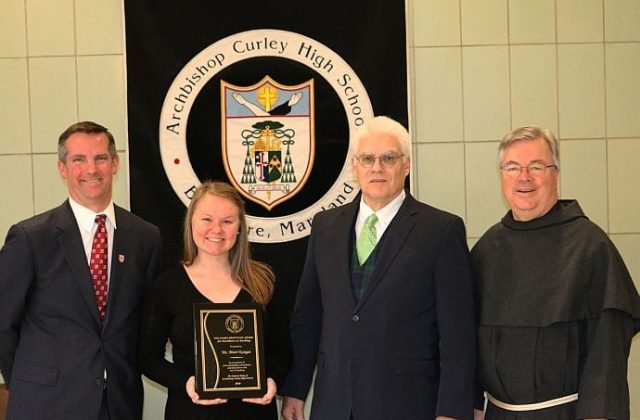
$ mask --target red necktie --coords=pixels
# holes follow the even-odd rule
[[[96,216],[96,221],[98,226],[93,239],[89,268],[90,268],[97,306],[102,320],[104,320],[106,312],[107,295],[108,287],[108,244],[106,227],[105,225],[106,215],[101,214]]]

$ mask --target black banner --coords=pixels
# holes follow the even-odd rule
[[[254,257],[270,264],[276,272],[280,291],[292,299],[304,259],[306,241],[314,213],[352,201],[358,190],[348,171],[349,135],[371,115],[388,115],[408,127],[405,5],[403,0],[325,1],[319,2],[285,1],[271,2],[248,0],[234,2],[126,0],[125,5],[127,85],[131,202],[132,211],[160,227],[164,242],[164,266],[175,265],[181,256],[181,226],[186,204],[199,180],[210,179],[230,182],[245,196]]]

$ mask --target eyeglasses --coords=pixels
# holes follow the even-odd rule
[[[546,165],[540,162],[535,162],[525,166],[523,166],[517,163],[509,163],[502,166],[501,167],[502,172],[507,176],[512,177],[516,177],[520,175],[523,168],[526,168],[528,173],[533,177],[538,177],[543,176],[547,169],[552,167],[557,169],[556,164]]]
[[[386,168],[390,168],[396,165],[397,160],[404,156],[403,154],[398,154],[394,152],[388,152],[390,153],[385,153],[379,156],[375,156],[374,154],[366,153],[361,154],[354,157],[362,167],[367,168],[372,167],[375,163],[376,159],[378,159],[382,167]]]

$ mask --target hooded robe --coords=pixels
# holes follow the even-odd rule
[[[575,200],[559,200],[549,212],[540,218],[524,222],[516,221],[510,212],[497,224],[488,230],[472,249],[471,260],[475,276],[478,307],[478,378],[482,389],[501,401],[510,404],[526,404],[539,402],[579,393],[577,401],[546,409],[521,412],[507,411],[488,403],[486,419],[513,420],[517,419],[556,420],[590,418],[629,419],[629,393],[627,379],[627,364],[632,338],[640,329],[640,299],[631,277],[620,255],[606,234],[586,217]]]

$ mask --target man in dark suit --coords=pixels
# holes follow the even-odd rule
[[[473,392],[475,361],[475,331],[472,287],[464,225],[460,218],[416,201],[403,187],[410,170],[410,139],[407,130],[400,124],[386,117],[377,117],[364,124],[356,134],[352,168],[361,189],[361,197],[350,204],[316,215],[291,322],[294,361],[282,391],[285,396],[283,414],[286,420],[304,419],[303,407],[316,365],[317,369],[311,413],[312,420],[368,420],[473,419]]]
[[[66,419],[70,420],[107,419],[141,419],[143,395],[141,379],[135,363],[137,346],[139,306],[156,273],[160,248],[160,234],[157,228],[112,203],[112,178],[117,173],[119,162],[113,137],[104,126],[91,122],[73,124],[61,134],[58,144],[58,170],[68,184],[69,199],[60,206],[11,227],[0,255],[0,369],[9,389],[8,419]]]

